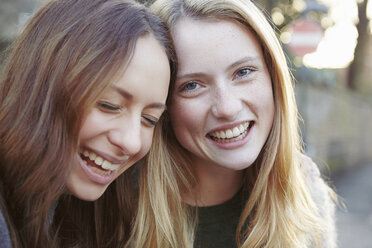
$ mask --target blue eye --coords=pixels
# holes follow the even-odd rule
[[[196,89],[201,86],[195,81],[191,81],[183,85],[183,88],[182,86],[181,91],[191,91]]]
[[[240,78],[243,77],[247,76],[247,75],[253,70],[248,68],[245,68],[238,70],[236,74],[236,76]]]

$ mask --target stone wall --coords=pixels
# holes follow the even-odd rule
[[[354,166],[372,160],[372,97],[363,96],[345,89],[334,87],[319,86],[312,84],[301,83],[296,85],[295,89],[298,107],[303,120],[301,124],[302,134],[305,144],[306,151],[323,170],[327,167],[333,170]]]

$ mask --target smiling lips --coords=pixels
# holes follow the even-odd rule
[[[106,160],[92,152],[90,152],[86,150],[84,150],[84,152],[80,155],[82,155],[82,159],[86,161],[90,166],[92,164],[96,166],[94,167],[91,166],[92,169],[95,169],[95,171],[101,174],[110,174],[112,170],[113,171],[117,170],[120,166],[120,164],[114,164]]]
[[[229,129],[221,130],[209,133],[207,136],[208,136],[213,140],[217,142],[223,143],[232,142],[245,138],[248,133],[248,131],[252,125],[254,123],[251,121],[249,122],[245,122],[234,127]]]

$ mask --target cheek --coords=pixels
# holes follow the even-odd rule
[[[94,109],[91,113],[89,113],[83,122],[79,134],[79,138],[80,140],[88,138],[92,136],[96,133],[100,131],[98,130],[102,127],[99,115]]]
[[[255,105],[258,110],[262,112],[268,117],[272,117],[274,112],[274,105],[273,90],[271,85],[271,81],[267,78],[262,78],[264,79],[257,81],[262,83],[255,84],[254,87],[243,91],[241,92],[250,92],[251,94],[249,98],[250,99],[252,99],[252,101]]]
[[[272,90],[271,85],[268,85],[257,92],[260,92],[260,94],[256,94],[259,96],[256,100],[257,105],[260,112],[261,118],[264,118],[266,123],[267,123],[267,128],[271,130],[275,113],[275,108],[273,94]]]
[[[201,101],[199,101],[188,99],[182,99],[185,101],[172,102],[170,110],[170,114],[171,124],[175,134],[176,138],[181,145],[188,150],[194,150],[196,144],[205,137],[205,125],[206,117],[208,113],[206,105],[201,103]]]
[[[194,101],[190,100],[180,100],[178,101],[173,101],[169,110],[170,112],[170,117],[173,128],[177,135],[178,131],[177,130],[183,131],[188,130],[196,130],[197,127],[201,127],[200,121],[203,117],[199,106]]]
[[[263,94],[262,99],[263,99],[267,100],[264,102],[267,103],[263,106],[264,108],[264,112],[265,110],[268,114],[268,118],[271,119],[271,123],[274,117],[275,107],[274,101],[273,92],[271,85],[267,87],[266,90],[263,91],[264,95]]]
[[[140,153],[137,155],[140,157],[139,160],[141,158],[149,152],[147,151],[149,151],[153,141],[153,130],[149,130],[144,130],[141,136],[141,144],[142,144]]]

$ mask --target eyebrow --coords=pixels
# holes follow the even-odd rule
[[[153,103],[148,105],[147,106],[147,107],[152,108],[156,108],[166,110],[167,108],[165,104],[161,103]]]
[[[133,99],[133,95],[121,88],[114,85],[113,84],[112,88],[125,98],[129,100],[131,100]],[[152,103],[148,105],[145,107],[150,108],[155,108],[162,109],[166,110],[167,108],[165,104],[161,103]]]
[[[245,56],[227,67],[227,70],[229,70],[241,64],[248,62],[252,62],[259,61],[259,57],[257,56],[251,57],[249,56]],[[182,74],[177,76],[177,79],[180,79],[186,77],[192,77],[190,78],[200,77],[204,75],[204,73],[202,72],[193,72],[195,73],[190,73]]]
[[[235,62],[229,66],[228,65],[228,70],[233,68],[241,64],[248,62],[254,62],[259,60],[259,57],[257,56],[252,57],[248,56],[246,56],[242,58]]]
[[[128,92],[123,89],[118,87],[114,85],[113,84],[112,88],[125,98],[129,100],[133,99],[133,95],[132,95]]]
[[[182,74],[177,76],[177,80],[178,79],[186,77],[199,77],[205,74],[201,72],[196,72],[194,73],[187,73],[182,75]]]

